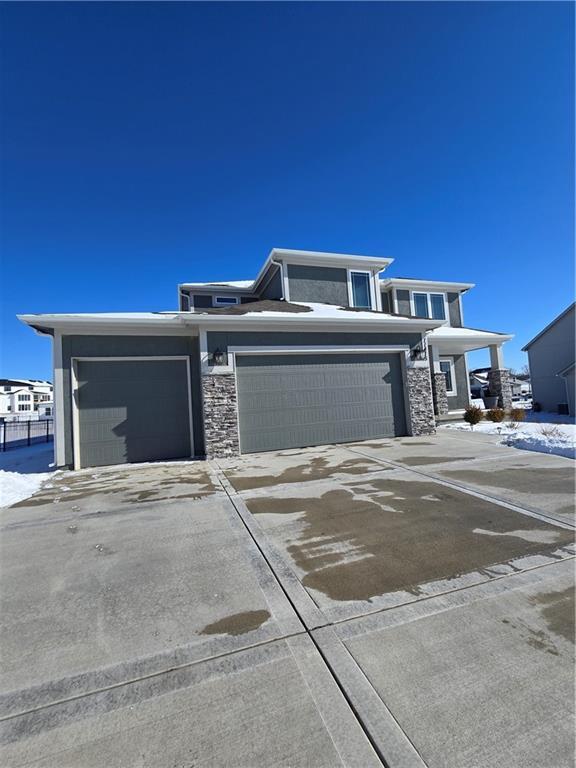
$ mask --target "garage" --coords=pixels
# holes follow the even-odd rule
[[[192,455],[192,439],[189,361],[188,357],[140,358],[73,359],[74,396],[73,402],[74,468],[102,466],[133,462],[188,458]]]
[[[328,354],[315,352],[299,354],[241,354],[236,357],[240,451],[248,453],[397,436],[407,434],[401,360],[399,354],[352,353]]]

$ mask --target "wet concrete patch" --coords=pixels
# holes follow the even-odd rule
[[[239,635],[248,633],[257,629],[270,618],[270,613],[266,610],[261,610],[257,611],[247,611],[231,615],[208,625],[201,630],[200,634],[209,635],[216,634]]]
[[[573,586],[561,591],[543,593],[533,598],[533,603],[541,607],[541,614],[550,630],[554,635],[558,635],[575,645],[575,625],[576,621],[575,600],[575,587]]]
[[[329,491],[316,497],[299,498],[286,496],[247,499],[246,503],[252,514],[293,515],[286,527],[288,533],[280,543],[303,573],[302,584],[336,601],[365,601],[389,592],[404,590],[419,594],[419,586],[428,582],[454,578],[472,571],[478,571],[530,554],[549,552],[574,539],[572,533],[489,502],[432,482],[408,479],[374,477],[365,479],[362,490],[350,491],[343,488]],[[553,542],[528,541],[517,532],[546,532]],[[276,538],[283,535],[281,527],[275,526],[268,534]],[[499,536],[486,535],[477,529],[503,534]]]
[[[476,456],[467,456],[453,457],[427,455],[429,456],[414,456],[395,458],[395,461],[411,466],[416,466],[432,464],[437,464],[455,462],[474,460]]]
[[[542,467],[540,471],[538,467],[511,468],[492,470],[476,470],[470,469],[439,471],[441,476],[465,483],[469,483],[486,487],[495,487],[530,494],[537,494],[542,495],[570,493],[574,491],[575,479],[573,467]]]
[[[382,467],[372,462],[368,459],[348,459],[338,464],[331,464],[329,460],[321,457],[315,457],[307,463],[286,468],[277,474],[255,475],[237,474],[230,470],[224,472],[227,478],[237,491],[250,490],[284,484],[290,484],[322,480],[330,478],[337,474],[362,475],[370,471],[382,472]]]

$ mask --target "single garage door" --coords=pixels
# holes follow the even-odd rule
[[[369,354],[238,355],[236,359],[241,453],[246,453],[395,436],[406,434],[403,388],[400,358],[398,354]]]
[[[77,385],[76,401],[78,409],[76,444],[76,456],[83,467],[190,457],[192,453],[189,408],[189,388],[187,359],[156,359],[152,360],[123,360],[75,361]]]

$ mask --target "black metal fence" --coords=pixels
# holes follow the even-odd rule
[[[31,445],[40,442],[50,442],[53,438],[53,419],[44,419],[46,420],[0,422],[0,450],[3,451],[14,448]]]

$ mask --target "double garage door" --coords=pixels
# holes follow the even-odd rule
[[[406,434],[406,425],[401,364],[399,354],[315,354],[238,355],[236,359],[240,448],[242,453],[247,453],[396,436]]]
[[[173,359],[155,359],[75,360],[74,368],[76,382],[75,397],[76,418],[74,441],[75,467],[85,467],[168,459],[187,458],[192,456],[190,406],[190,389],[187,358]]]

